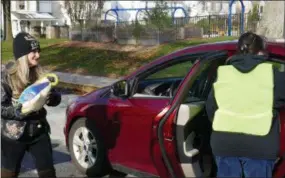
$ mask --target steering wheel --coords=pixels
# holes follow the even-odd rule
[[[178,88],[178,84],[179,85],[181,81],[175,81],[170,84],[164,83],[160,83],[148,86],[143,90],[143,93],[150,95],[157,96],[155,95],[160,96],[166,96],[173,97],[175,93]],[[158,90],[159,92],[161,89],[162,91],[157,94]]]
[[[173,97],[175,94],[181,81],[176,81],[172,83],[167,91],[168,96]]]
[[[159,84],[155,84],[147,86],[143,91],[143,93],[149,95],[156,96],[155,91],[156,88],[163,84],[164,83],[157,83]]]
[[[143,91],[143,93],[149,95],[153,95],[151,96],[155,95],[155,94],[151,87],[146,87]]]

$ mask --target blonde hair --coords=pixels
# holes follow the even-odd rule
[[[38,65],[34,67],[29,68],[28,57],[27,55],[24,56],[20,57],[15,63],[15,67],[13,67],[14,69],[9,72],[8,77],[8,83],[12,89],[13,95],[14,98],[18,98],[24,89],[29,85],[33,83],[41,77],[44,73],[43,69]]]

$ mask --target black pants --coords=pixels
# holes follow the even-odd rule
[[[21,164],[26,151],[30,152],[35,162],[36,168],[40,177],[56,177],[54,168],[53,164],[52,147],[50,138],[48,134],[44,133],[39,139],[34,142],[12,141],[5,138],[1,139],[2,143],[1,144],[1,160],[2,164],[1,173],[1,177],[12,177],[16,176],[17,177],[19,173],[21,168]]]

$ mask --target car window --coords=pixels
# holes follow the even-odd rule
[[[201,101],[205,100],[207,95],[205,95],[205,90],[208,90],[207,86],[206,86],[208,82],[211,82],[211,78],[207,77],[209,76],[210,68],[207,68],[196,78],[192,87],[189,91],[188,93],[188,97],[185,98],[184,103],[190,103],[194,101]],[[213,78],[215,77],[215,73],[212,77]]]
[[[184,103],[189,103],[197,101],[204,101],[207,99],[208,95],[209,94],[213,84],[216,79],[217,75],[217,68],[222,65],[224,65],[227,58],[225,57],[220,57],[222,58],[217,58],[215,61],[211,62],[211,65],[203,70],[200,75],[197,76],[191,88],[188,93],[187,97],[184,99]]]
[[[199,59],[196,55],[195,57],[190,58],[169,64],[168,64],[164,67],[156,70],[158,71],[153,72],[148,75],[141,78],[138,82],[134,97],[169,97],[169,98],[173,97],[173,93],[183,79],[187,74],[195,62],[195,61]]]
[[[133,88],[132,97],[162,97],[173,98],[180,84],[185,77],[196,62],[205,57],[214,53],[210,52],[202,52],[200,53],[196,53],[194,54],[181,56],[164,63],[158,64],[148,69],[143,73],[138,76],[137,77],[135,86]],[[209,71],[205,71],[204,75],[199,77],[195,83],[197,83],[196,88],[191,91],[190,96],[199,97],[200,99],[205,97],[209,88],[208,85],[209,81],[211,83],[214,77],[214,73],[210,71],[210,78],[208,74]],[[223,54],[218,54],[222,59],[215,59],[215,61],[220,61],[217,63],[224,63],[228,56],[228,52],[223,52]]]
[[[192,61],[187,61],[185,62],[179,63],[163,69],[153,74],[152,74],[146,78],[146,80],[151,79],[155,79],[172,78],[183,78],[188,73],[190,68],[192,67],[193,63]]]

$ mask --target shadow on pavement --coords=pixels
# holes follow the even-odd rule
[[[128,175],[124,173],[114,170],[112,171],[108,174],[101,176],[99,177],[103,177],[116,178],[121,178],[129,176]],[[86,176],[86,177],[83,178],[93,178],[95,177],[91,177]]]
[[[111,178],[122,177],[127,177],[127,174],[120,172],[114,170],[114,171],[111,172],[110,175],[107,176]]]

